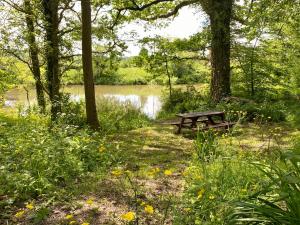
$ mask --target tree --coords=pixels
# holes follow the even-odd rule
[[[59,35],[59,19],[58,12],[59,0],[43,0],[42,3],[44,15],[44,24],[46,33],[45,38],[46,51],[45,55],[46,61],[46,76],[49,94],[49,96],[51,103],[51,119],[56,121],[58,114],[61,110],[61,104],[60,83],[59,60]]]
[[[219,102],[223,98],[229,96],[231,93],[230,70],[230,52],[231,40],[230,25],[232,17],[232,12],[233,0],[211,0],[209,1],[201,1],[201,4],[204,10],[209,16],[210,20],[211,34],[211,63],[212,69],[211,84],[210,88],[211,92],[211,99],[215,102]]]
[[[1,48],[8,56],[12,56],[19,61],[27,65],[31,72],[35,81],[36,93],[38,105],[43,113],[45,111],[46,101],[45,103],[44,88],[41,79],[40,63],[39,58],[39,49],[38,44],[36,40],[36,26],[35,21],[37,20],[36,15],[33,11],[34,4],[33,1],[25,0],[19,4],[12,2],[14,1],[4,0],[4,5],[7,10],[8,15],[6,16],[7,20],[5,21],[1,31],[2,37],[2,44]],[[7,28],[11,26],[14,26],[18,29],[12,33]]]
[[[81,0],[82,20],[82,61],[83,65],[84,83],[85,95],[86,107],[87,121],[90,126],[94,129],[99,129],[99,124],[97,114],[95,99],[95,95],[93,75],[92,56],[92,51],[91,18],[91,5],[90,0]]]
[[[136,13],[132,17],[139,17],[145,20],[154,20],[162,18],[167,18],[177,15],[179,10],[184,7],[195,4],[199,4],[209,17],[210,21],[211,35],[211,64],[212,68],[211,85],[211,98],[214,102],[218,102],[223,98],[231,94],[230,71],[230,46],[231,42],[230,35],[230,25],[233,14],[232,11],[234,0],[162,0],[140,1],[132,0],[122,4],[120,1],[116,1],[122,6],[118,8],[119,12],[130,10]],[[165,7],[161,7],[163,3]],[[144,14],[140,13],[144,11]]]
[[[45,112],[45,109],[46,105],[44,93],[43,86],[41,79],[40,63],[38,54],[39,54],[35,36],[35,30],[33,16],[33,12],[31,2],[30,0],[24,0],[24,7],[26,15],[27,34],[27,38],[26,39],[28,43],[29,47],[29,53],[31,60],[31,69],[35,82],[36,91],[37,99],[38,104],[42,111],[43,112]]]

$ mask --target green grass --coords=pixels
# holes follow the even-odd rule
[[[12,222],[27,224],[67,224],[71,221],[64,217],[72,213],[77,225],[87,221],[91,224],[126,224],[120,216],[130,211],[135,212],[140,224],[162,224],[163,221],[177,225],[192,224],[227,224],[236,202],[244,199],[260,190],[269,180],[251,163],[255,161],[263,163],[278,162],[278,150],[284,151],[290,148],[294,140],[300,135],[299,131],[286,123],[251,123],[239,124],[228,134],[215,134],[208,145],[203,145],[207,139],[197,139],[189,133],[185,133],[181,136],[173,134],[174,128],[150,124],[148,120],[142,128],[138,128],[144,119],[130,109],[123,111],[112,102],[100,110],[101,114],[106,114],[107,126],[118,123],[119,128],[111,132],[93,133],[84,128],[73,127],[66,124],[49,129],[48,118],[33,116],[29,118],[23,118],[0,115],[0,140],[1,154],[0,205],[1,209],[0,218],[1,223]],[[146,213],[142,202],[155,208],[153,214]],[[32,202],[35,207],[31,210],[26,208],[27,202]],[[116,115],[120,115],[124,112],[123,122],[116,120]],[[24,215],[19,218],[15,217],[16,213],[24,211]],[[171,175],[165,175],[164,170],[171,171]],[[120,175],[114,175],[116,171],[120,171]]]
[[[117,70],[117,74],[120,80],[121,84],[147,84],[148,82],[151,78],[151,74],[150,74],[142,68],[134,67],[129,67],[127,68],[120,68]]]

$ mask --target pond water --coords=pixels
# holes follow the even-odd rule
[[[159,86],[151,85],[139,85],[141,86],[133,85],[96,85],[95,88],[96,98],[102,98],[102,97],[115,99],[120,102],[124,102],[128,101],[137,108],[138,108],[150,118],[155,118],[157,114],[161,108],[161,98],[163,87]],[[5,107],[15,107],[18,105],[24,105],[26,106],[36,104],[35,91],[34,89],[30,89],[27,96],[27,93],[24,88],[18,88],[10,91],[6,94],[5,99]],[[78,101],[84,98],[84,89],[82,85],[70,85],[63,88],[63,93],[71,93],[71,100]]]

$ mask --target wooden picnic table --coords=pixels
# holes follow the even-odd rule
[[[175,125],[178,127],[177,134],[181,133],[181,129],[184,128],[188,128],[194,130],[198,130],[197,123],[204,123],[204,127],[200,129],[204,130],[212,128],[222,128],[220,127],[228,128],[234,125],[234,123],[232,123],[225,121],[225,113],[221,111],[209,111],[207,112],[196,112],[177,114],[176,116],[180,117],[181,119],[179,123],[174,123],[171,125]],[[212,118],[219,117],[221,121],[216,121]]]

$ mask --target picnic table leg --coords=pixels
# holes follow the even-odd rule
[[[182,118],[181,121],[181,122],[178,127],[178,129],[176,133],[176,134],[180,134],[181,132],[181,130],[183,126],[185,119],[186,118]]]
[[[212,116],[207,116],[208,120],[208,124],[213,125],[215,125],[215,123],[212,118]]]
[[[225,114],[221,114],[221,116],[220,114],[222,122],[225,122]]]
[[[192,128],[197,127],[197,123],[198,117],[190,119],[192,120],[191,127]]]

